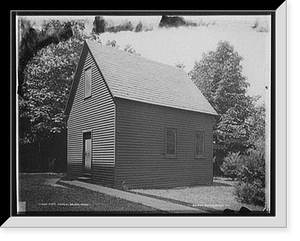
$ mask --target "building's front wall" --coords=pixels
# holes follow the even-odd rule
[[[85,48],[82,53],[84,62],[83,66],[79,64],[80,77],[71,109],[68,120],[68,177],[73,178],[83,175],[83,139],[84,133],[91,132],[92,145],[92,178],[94,182],[109,185],[114,185],[114,167],[115,163],[114,159],[115,149],[115,127],[114,129],[115,121],[115,105],[113,100],[99,70],[98,69],[90,53]],[[84,81],[85,75],[83,71],[89,67],[93,68],[92,70],[91,96],[86,98],[84,91],[85,85]]]
[[[209,183],[213,181],[213,116],[211,115],[148,104],[116,98],[116,178],[116,186],[119,187],[163,188],[167,187],[188,186]],[[177,152],[174,158],[165,156],[165,132],[166,128],[172,128],[176,129],[177,137]],[[205,135],[204,148],[204,155],[201,159],[195,156],[195,131],[204,131]]]

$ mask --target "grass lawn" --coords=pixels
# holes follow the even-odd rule
[[[243,206],[248,208],[253,211],[262,211],[264,207],[257,206],[245,204],[238,202],[233,194],[235,182],[230,180],[226,178],[219,178],[211,184],[192,187],[188,187],[168,189],[136,189],[131,191],[138,193],[157,197],[167,199],[175,200],[184,204],[204,210],[213,212],[217,211],[218,212],[226,210],[224,209],[229,209],[237,211]]]
[[[87,213],[104,214],[108,215],[113,214],[125,215],[132,214],[132,215],[139,214],[154,214],[163,213],[160,211],[146,206],[96,192],[82,188],[64,184],[57,182],[61,178],[56,174],[20,174],[19,179],[19,202],[26,202],[26,213],[66,213]]]

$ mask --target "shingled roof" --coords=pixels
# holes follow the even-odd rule
[[[87,39],[86,43],[104,78],[113,97],[117,97],[157,105],[170,107],[198,112],[216,115],[218,115],[197,87],[183,70],[175,67],[147,59],[138,55],[119,50]]]

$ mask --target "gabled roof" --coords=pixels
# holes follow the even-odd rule
[[[157,105],[170,107],[198,112],[217,115],[216,111],[212,107],[186,73],[181,69],[154,61],[145,58],[138,55],[119,50],[87,39],[85,43],[99,68],[113,97],[117,97]]]

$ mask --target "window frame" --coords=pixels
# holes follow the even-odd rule
[[[165,149],[164,147],[165,151],[164,149],[165,158],[176,158],[177,156],[177,130],[176,128],[172,128],[166,127],[165,130]],[[168,154],[167,151],[167,134],[168,130],[174,131],[175,135],[175,154]]]
[[[205,131],[203,130],[195,130],[194,133],[194,152],[195,158],[204,158],[205,156]],[[196,137],[197,133],[203,133],[203,144],[202,142],[203,148],[203,154],[201,155],[202,154],[197,154],[196,150],[197,148],[197,141]]]
[[[84,69],[84,99],[86,99],[92,96],[92,66],[90,66],[92,65],[88,66],[85,68]],[[87,93],[87,80],[86,75],[87,71],[90,71],[90,82],[89,80],[90,84],[89,82],[90,86],[90,91],[91,92]]]

